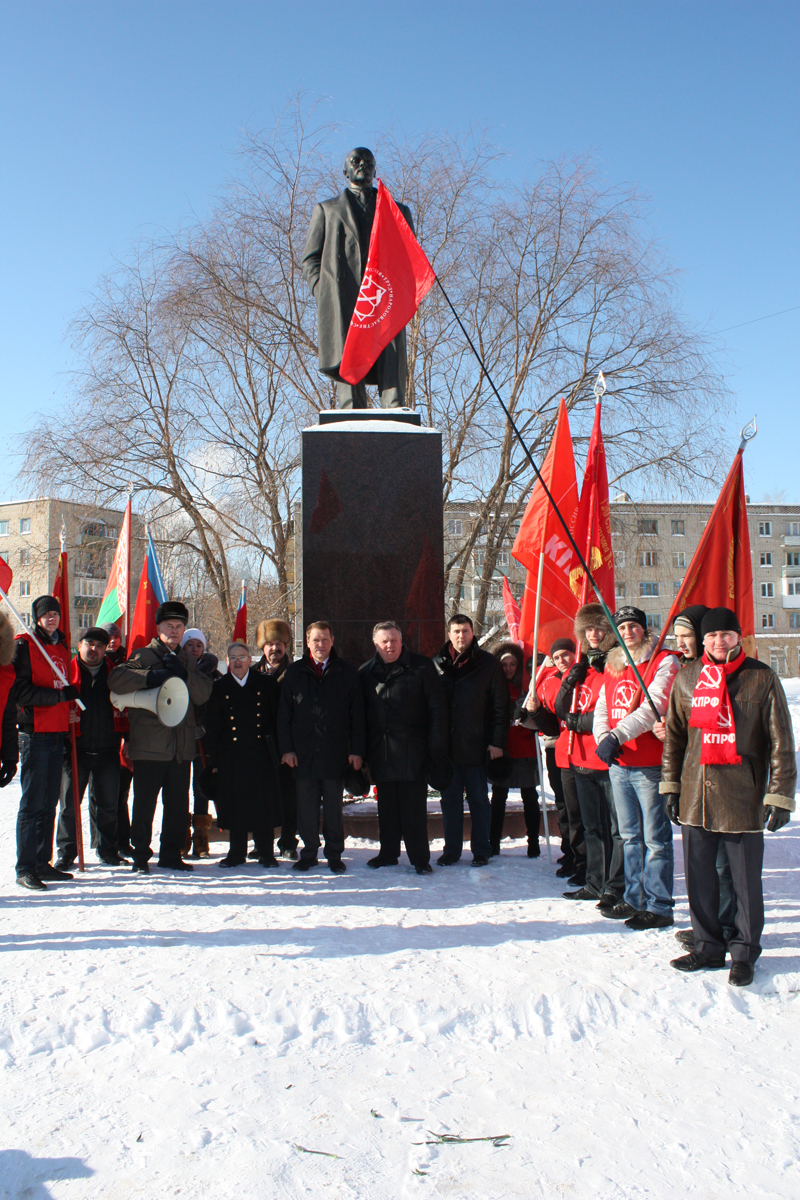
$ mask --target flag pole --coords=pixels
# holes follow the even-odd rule
[[[533,656],[529,694],[535,694],[535,688],[538,675],[538,640],[540,617],[540,607],[543,577],[544,555],[544,544],[540,548],[537,578],[537,592],[534,615]],[[549,832],[548,810],[544,784],[543,759],[539,733],[535,731],[535,738],[543,814],[543,822],[548,855],[548,862],[552,865],[552,855]]]
[[[437,275],[436,281],[468,343],[523,450],[534,472],[536,479],[542,487],[562,526],[582,568],[597,597],[607,619],[616,636],[624,655],[636,678],[647,701],[657,720],[662,719],[646,687],[641,674],[617,628],[612,615],[596,583],[567,523],[542,476],[516,424],[493,381],[484,362],[440,280]]]
[[[64,686],[68,686],[68,681],[60,667],[50,656],[44,647],[37,638],[32,637],[31,641],[39,650],[53,671],[55,676]],[[0,586],[0,596],[5,602],[18,623],[23,633],[30,634],[30,628],[24,620],[5,591]],[[86,706],[79,700],[74,701],[84,711]]]
[[[69,733],[75,830],[78,858],[78,868],[80,872],[85,872],[85,861],[82,826],[80,788],[75,723],[72,718],[76,710],[70,701],[69,708]],[[71,597],[69,589],[68,564],[65,543],[66,528],[62,522],[61,544],[62,595],[69,609]],[[67,641],[67,651],[71,657],[71,636]],[[80,666],[77,674],[80,681]]]
[[[132,538],[132,505],[133,487],[132,480],[129,484],[128,497],[128,531],[126,585],[125,634],[124,646],[126,658],[128,654],[130,637],[131,619],[131,560]]]

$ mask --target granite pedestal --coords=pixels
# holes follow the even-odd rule
[[[444,642],[443,533],[441,434],[420,424],[419,414],[406,410],[332,410],[320,414],[320,424],[302,432],[302,625],[321,618],[330,621],[338,653],[357,667],[373,654],[371,632],[376,621],[393,619],[401,626],[408,648],[427,655],[435,654]]]

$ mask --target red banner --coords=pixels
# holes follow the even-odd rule
[[[519,631],[521,616],[520,608],[512,593],[508,578],[503,576],[503,603],[505,616],[510,638],[515,642],[520,642]]]
[[[59,556],[55,580],[53,586],[52,595],[59,603],[61,610],[59,629],[63,632],[66,642],[68,652],[71,652],[70,603],[68,580],[67,553],[62,551]]]
[[[355,384],[364,379],[384,349],[411,320],[424,297],[434,284],[436,276],[407,221],[386,187],[378,180],[378,193],[367,262],[345,342],[339,373],[342,379]]]
[[[574,535],[576,542],[609,609],[613,612],[615,605],[615,586],[613,553],[611,539],[609,493],[605,452],[601,429],[601,403],[596,404],[594,423],[589,445]],[[582,567],[576,562],[570,574],[571,585],[582,605],[595,599],[595,591],[589,584]]]

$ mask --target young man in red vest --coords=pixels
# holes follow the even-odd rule
[[[671,827],[659,790],[663,745],[652,732],[657,716],[646,701],[629,711],[639,683],[620,646],[610,652],[605,663],[604,685],[598,697],[593,727],[597,757],[608,765],[624,852],[625,893],[623,901],[610,909],[601,910],[603,916],[622,920],[635,931],[672,926],[674,858]],[[653,653],[654,639],[647,627],[646,616],[640,609],[627,605],[615,614],[614,621],[633,660],[643,674]],[[671,687],[680,665],[675,655],[662,650],[655,661],[647,689],[660,716],[666,712]]]
[[[22,791],[16,827],[17,855],[16,872],[17,884],[30,890],[46,890],[44,880],[72,880],[72,875],[50,866],[55,818],[60,793],[66,735],[69,727],[69,701],[80,698],[77,686],[62,684],[39,648],[40,645],[68,678],[70,663],[64,636],[59,629],[61,611],[59,601],[47,594],[33,600],[32,611],[35,623],[30,632],[18,635],[15,662],[16,679],[14,695],[19,711],[20,780]]]

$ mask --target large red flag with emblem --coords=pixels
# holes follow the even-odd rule
[[[537,587],[540,557],[543,562],[542,586],[540,600],[538,649],[546,654],[552,641],[559,637],[572,636],[578,600],[570,585],[570,575],[574,562],[574,553],[563,527],[540,483],[537,479],[511,553],[528,570],[521,611],[519,638],[528,647],[532,647],[537,597]],[[553,439],[541,470],[541,475],[569,528],[574,529],[579,502],[573,448],[566,405],[562,398]]]
[[[70,603],[68,580],[67,553],[63,550],[59,556],[55,579],[53,584],[52,595],[59,603],[61,611],[59,628],[64,635],[68,652],[71,652]]]
[[[615,600],[614,560],[611,539],[609,494],[605,452],[601,429],[601,403],[597,402],[594,423],[589,445],[574,535],[575,540],[608,607],[613,613]],[[590,585],[580,564],[576,562],[571,572],[571,584],[582,605],[595,599],[595,591]]]
[[[384,349],[411,320],[424,297],[433,285],[436,276],[407,221],[386,187],[378,180],[378,193],[366,267],[346,338],[339,373],[342,379],[354,384],[364,379]]]

